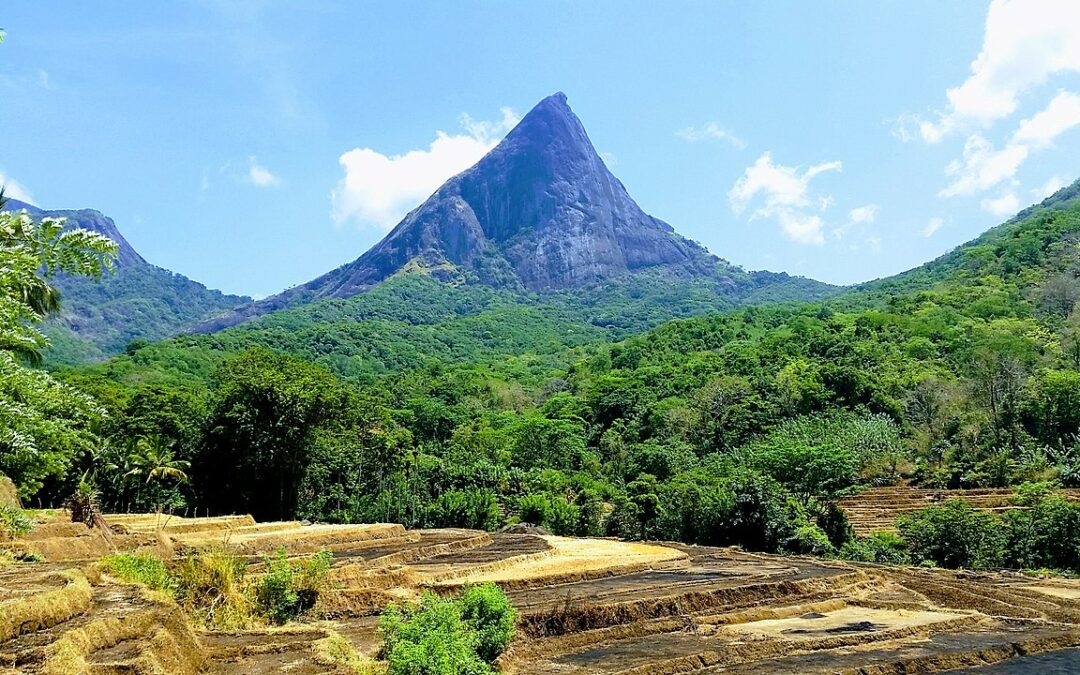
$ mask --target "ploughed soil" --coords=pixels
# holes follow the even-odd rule
[[[105,517],[113,529],[109,536],[61,521],[63,514],[41,516],[36,532],[7,546],[47,557],[45,562],[0,565],[0,673],[331,673],[348,672],[323,658],[315,644],[333,635],[345,638],[361,655],[378,655],[378,612],[389,602],[415,598],[424,590],[447,594],[473,583],[492,582],[505,588],[520,615],[515,640],[497,664],[502,672],[541,675],[720,673],[821,673],[886,674],[945,672],[1015,674],[1080,672],[1080,581],[855,564],[804,557],[786,557],[668,543],[566,538],[523,532],[488,533],[456,529],[408,531],[393,525],[309,525],[301,523],[256,523],[246,516],[188,519],[149,515]],[[230,632],[193,630],[170,599],[101,575],[93,564],[104,550],[148,550],[163,556],[179,556],[203,546],[227,546],[256,563],[279,547],[297,556],[328,548],[334,553],[329,586],[309,619],[286,627]]]

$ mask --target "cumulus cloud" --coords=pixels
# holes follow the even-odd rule
[[[33,198],[28,189],[22,184],[0,170],[0,187],[3,187],[5,196],[16,200],[28,203],[34,203]]]
[[[281,183],[281,179],[264,166],[260,165],[255,157],[253,156],[248,158],[248,168],[246,178],[249,183],[257,187],[264,188],[280,187]]]
[[[1013,143],[1024,144],[1037,148],[1049,146],[1058,135],[1080,124],[1080,96],[1066,91],[1059,91],[1044,110],[1027,119],[1022,120],[1013,136]]]
[[[928,222],[922,231],[924,237],[928,238],[934,235],[944,224],[944,219],[940,217],[933,217]]]
[[[947,106],[930,119],[908,116],[901,122],[916,126],[917,136],[930,143],[937,143],[950,134],[988,128],[998,121],[1012,115],[1017,109],[1022,96],[1058,73],[1080,72],[1080,4],[1069,0],[994,0],[989,7],[981,51],[971,65],[971,73],[964,82],[946,92]]]
[[[398,223],[408,211],[418,205],[448,179],[473,165],[499,142],[502,137],[520,120],[510,108],[502,108],[500,120],[492,121],[478,121],[464,114],[458,119],[463,133],[451,134],[437,130],[435,138],[426,149],[414,149],[402,154],[387,155],[369,147],[355,148],[340,155],[339,162],[346,173],[332,192],[332,216],[337,223],[352,222],[388,230]]]
[[[746,142],[716,122],[710,121],[699,127],[687,127],[676,132],[676,136],[688,142],[697,142],[707,140],[715,140],[725,142],[736,148],[745,148]]]
[[[824,210],[833,202],[829,195],[818,196],[811,193],[809,184],[813,178],[825,172],[842,170],[842,163],[838,161],[827,162],[814,165],[801,172],[798,167],[790,167],[774,163],[770,153],[765,152],[754,164],[747,168],[728,193],[729,202],[736,214],[741,214],[753,202],[760,203],[751,216],[751,220],[759,218],[774,218],[789,238],[799,243],[819,245],[824,243],[823,224],[821,217],[816,213]]]
[[[1019,211],[1020,206],[1019,201],[1015,193],[1009,192],[995,198],[988,198],[981,201],[980,205],[983,210],[996,216],[1010,216]]]
[[[1080,4],[1071,0],[992,0],[987,13],[981,50],[971,65],[970,75],[961,83],[945,92],[946,106],[930,116],[902,115],[894,132],[904,140],[918,139],[933,144],[955,135],[965,136],[962,157],[949,163],[945,170],[951,181],[938,193],[943,197],[970,196],[1003,186],[1008,192],[995,198],[983,199],[983,208],[999,215],[1018,186],[1017,173],[1034,152],[1053,146],[1056,137],[1080,125],[1080,95],[1060,89],[1053,95],[1046,94],[1044,85],[1054,78],[1080,71]],[[997,143],[988,140],[995,125],[1014,116],[1022,104],[1042,106],[1040,111],[1021,121]]]
[[[877,206],[873,204],[869,204],[864,206],[852,209],[849,213],[849,220],[854,223],[859,224],[868,223],[873,223],[876,218]]]
[[[946,167],[946,175],[953,177],[953,182],[939,192],[939,196],[946,197],[974,194],[992,188],[1001,182],[1012,178],[1029,154],[1029,148],[1023,144],[1012,143],[999,150],[980,134],[970,136],[965,144],[962,159],[955,160]]]

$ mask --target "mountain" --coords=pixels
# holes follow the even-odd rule
[[[893,303],[944,284],[982,287],[987,285],[986,278],[1001,278],[1018,285],[1030,296],[1036,284],[1056,275],[1067,275],[1075,269],[1079,273],[1080,229],[1077,219],[1080,208],[1080,179],[1040,202],[1024,209],[1008,220],[929,262],[900,274],[859,284],[836,296],[832,301],[832,305],[849,309],[860,309]]]
[[[542,293],[587,287],[647,271],[660,271],[677,284],[693,279],[715,281],[717,293],[736,302],[774,284],[788,287],[780,299],[815,299],[831,293],[833,287],[803,279],[793,283],[788,275],[757,274],[739,281],[747,273],[712,255],[700,245],[677,234],[670,225],[644,212],[602,161],[562,92],[539,102],[503,140],[474,166],[446,182],[420,206],[408,214],[386,237],[358,259],[309,282],[200,325],[199,331],[211,332],[272,311],[327,298],[347,298],[367,290],[401,271],[422,271],[445,281],[482,283],[497,288]]]
[[[197,322],[250,301],[248,297],[223,294],[181,275],[150,264],[127,241],[111,219],[94,210],[46,210],[11,199],[4,210],[26,210],[35,218],[53,217],[66,219],[68,227],[79,227],[108,236],[120,246],[114,273],[97,280],[60,276],[54,281],[61,293],[61,313],[47,322],[45,330],[52,343],[46,359],[53,364],[68,364],[100,359],[122,351],[132,340],[154,341],[175,335]]]

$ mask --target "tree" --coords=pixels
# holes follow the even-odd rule
[[[939,566],[950,568],[986,569],[1001,566],[1005,550],[1005,530],[991,514],[976,510],[961,499],[953,499],[940,506],[933,506],[897,520],[897,528],[907,544],[913,562],[929,561]]]
[[[39,361],[48,341],[34,326],[59,307],[59,295],[49,280],[57,273],[95,277],[110,269],[118,250],[116,243],[99,234],[80,229],[64,229],[63,220],[45,219],[35,223],[26,212],[0,211],[0,469],[14,480],[24,497],[39,491],[47,477],[61,478],[78,455],[92,450],[98,443],[94,431],[104,412],[91,398],[57,381],[47,373],[26,368],[18,359]],[[0,208],[6,202],[0,187]]]
[[[155,511],[160,511],[163,503],[163,489],[167,481],[182,483],[188,480],[186,471],[190,465],[188,461],[177,458],[168,441],[159,436],[142,437],[136,442],[134,451],[129,458],[131,467],[125,475],[142,479],[142,487],[149,490]]]
[[[300,486],[314,450],[316,431],[344,417],[350,398],[348,391],[340,385],[329,371],[296,358],[276,353],[264,348],[252,348],[224,364],[215,377],[220,382],[208,420],[205,445],[191,468],[200,479],[200,488],[204,502],[222,512],[249,512],[258,519],[289,519],[296,515]]]

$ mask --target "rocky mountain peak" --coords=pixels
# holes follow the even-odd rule
[[[699,245],[676,234],[668,224],[643,212],[598,155],[578,117],[573,113],[564,94],[558,92],[542,100],[477,164],[447,181],[421,205],[412,211],[382,240],[360,258],[310,282],[244,308],[229,317],[208,323],[203,329],[215,330],[282,307],[327,297],[347,297],[360,293],[403,269],[422,269],[488,284],[540,291],[575,287],[649,268],[664,267],[688,275],[709,274],[718,261]]]

